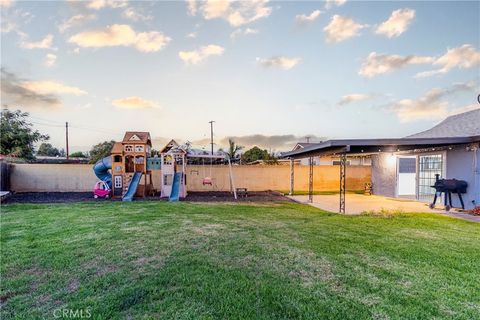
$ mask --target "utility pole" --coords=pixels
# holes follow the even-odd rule
[[[308,136],[306,136],[306,142],[309,143],[310,139],[310,137]]]
[[[69,148],[68,133],[68,122],[66,122],[66,159],[69,160]]]
[[[211,128],[211,154],[213,156],[214,143],[213,140],[213,123],[216,121],[209,121]]]

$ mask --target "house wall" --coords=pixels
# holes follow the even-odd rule
[[[91,192],[97,179],[92,170],[92,165],[74,164],[14,164],[11,176],[11,190],[18,192]],[[286,166],[233,166],[234,180],[236,187],[244,187],[252,191],[275,190],[289,191],[290,167]],[[187,170],[187,187],[189,191],[227,191],[230,187],[228,166],[202,166],[188,165]],[[316,166],[314,170],[314,190],[319,191],[328,191],[339,190],[339,166]],[[370,182],[371,175],[370,166],[347,166],[347,189],[363,190],[365,183]],[[295,191],[308,191],[308,166],[295,166]],[[161,170],[152,170],[152,178],[154,186],[159,191],[161,183]],[[202,179],[206,176],[212,176],[215,186],[202,186]]]
[[[372,155],[371,176],[373,187],[373,193],[377,195],[392,197],[396,197],[396,158],[391,155],[387,153]]]
[[[478,183],[478,178],[480,167],[478,161],[475,165],[475,153],[478,160],[479,151],[468,151],[462,148],[463,149],[447,150],[446,171],[446,178],[451,179],[465,180],[468,184],[467,193],[462,195],[466,209],[470,209],[474,207],[473,201],[478,204],[480,204],[479,200],[480,186]],[[452,194],[453,207],[460,207],[461,205],[457,195]]]

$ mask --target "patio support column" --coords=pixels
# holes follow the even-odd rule
[[[313,157],[309,157],[309,186],[308,201],[311,203],[313,203]]]
[[[339,213],[345,213],[345,201],[346,181],[346,164],[347,162],[346,157],[346,153],[342,153],[340,156],[340,198]]]
[[[293,196],[294,192],[294,159],[290,159],[290,186],[289,195]]]

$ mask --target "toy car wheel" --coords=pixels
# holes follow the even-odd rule
[[[448,205],[446,207],[445,205],[445,210],[448,211],[452,208]]]
[[[429,207],[430,209],[434,209],[435,205],[433,204],[429,204]]]
[[[110,196],[107,194],[105,197],[105,199],[109,199]]]
[[[96,200],[98,197],[98,195],[95,194],[94,197]]]

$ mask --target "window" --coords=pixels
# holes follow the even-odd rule
[[[133,152],[133,145],[125,145],[124,148],[125,152]]]
[[[135,145],[135,152],[144,152],[144,146],[142,145]]]
[[[119,155],[115,155],[114,158],[114,162],[121,162],[121,156]]]
[[[169,174],[165,174],[167,175],[164,175],[164,185],[167,186],[172,185],[172,181],[173,175]]]
[[[332,165],[340,165],[341,163],[341,161],[339,160],[333,160],[332,163]],[[348,159],[346,162],[346,165],[350,165],[351,163],[350,159],[349,161]]]
[[[136,157],[135,159],[135,163],[138,164],[143,164],[144,162],[144,157]]]
[[[166,165],[172,165],[173,161],[173,159],[171,155],[165,155],[163,159],[163,164]]]
[[[115,176],[114,179],[114,187],[117,188],[121,188],[122,186],[122,176]]]

